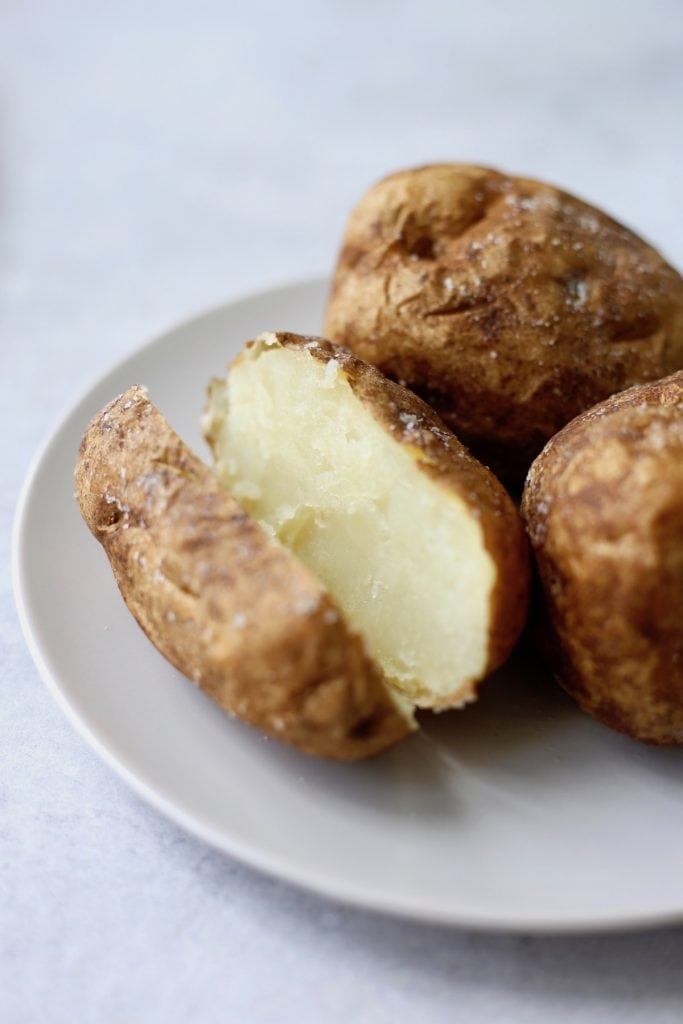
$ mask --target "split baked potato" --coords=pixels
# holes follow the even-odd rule
[[[635,383],[657,379],[683,367],[683,280],[655,249],[601,211],[550,185],[470,165],[442,164],[394,173],[369,189],[350,216],[336,268],[323,333],[420,394],[469,448],[509,483],[520,484],[534,456],[565,423],[600,400]]]
[[[446,708],[473,700],[479,682],[510,653],[525,620],[530,559],[521,518],[501,484],[475,461],[420,400],[347,352],[322,340],[284,334],[261,336],[235,361],[226,382],[213,382],[204,425],[216,458],[216,476],[180,440],[140,387],[132,388],[95,416],[85,434],[76,466],[76,495],[87,525],[104,547],[123,597],[143,630],[173,665],[196,682],[227,711],[307,753],[347,760],[374,755],[414,730],[413,706]]]
[[[268,529],[323,581],[391,685],[417,707],[451,708],[474,699],[478,683],[508,656],[525,622],[529,577],[527,545],[520,517],[506,491],[493,475],[469,454],[424,402],[345,350],[321,339],[288,334],[266,334],[250,343],[229,369],[227,380],[213,382],[203,428],[213,451],[217,476],[247,512]]]
[[[584,710],[604,723],[637,739],[662,744],[683,744],[683,371],[662,380],[634,387],[603,402],[573,420],[549,442],[530,470],[522,505],[544,592],[559,680]]]

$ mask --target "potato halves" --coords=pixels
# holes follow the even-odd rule
[[[397,691],[419,707],[443,708],[461,705],[473,699],[479,682],[508,656],[520,632],[526,616],[529,571],[527,545],[520,517],[501,483],[461,445],[425,403],[346,350],[320,339],[288,334],[266,334],[251,343],[232,365],[226,381],[213,381],[204,426],[220,480],[243,507],[317,575],[366,644],[368,652]]]
[[[634,387],[603,402],[575,419],[551,440],[530,470],[522,505],[540,574],[558,659],[556,667],[560,682],[586,711],[608,725],[638,739],[658,743],[683,743],[683,371],[660,381]]]
[[[308,753],[347,760],[374,755],[407,735],[415,726],[386,688],[381,673],[367,655],[363,641],[348,626],[340,610],[319,580],[279,543],[267,535],[219,484],[210,470],[182,442],[140,388],[133,387],[93,418],[83,439],[76,469],[77,498],[86,523],[105,549],[124,600],[146,634],[168,660],[205,690],[221,707],[271,735]]]

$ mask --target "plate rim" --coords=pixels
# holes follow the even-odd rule
[[[295,886],[299,889],[356,909],[380,913],[386,916],[447,928],[459,928],[491,933],[555,935],[603,934],[656,929],[683,923],[683,906],[666,910],[652,909],[618,915],[613,912],[575,918],[532,914],[524,918],[501,914],[425,907],[407,897],[399,901],[394,897],[368,892],[355,884],[300,868],[289,861],[226,834],[168,797],[152,782],[142,777],[112,750],[102,736],[66,697],[35,635],[27,598],[30,588],[22,558],[26,528],[26,518],[34,487],[62,433],[69,425],[73,414],[103,382],[129,362],[165,340],[170,333],[182,330],[240,303],[329,283],[329,275],[318,274],[239,293],[177,320],[160,329],[100,371],[67,405],[44,434],[30,461],[16,502],[11,535],[11,575],[13,596],[23,637],[38,673],[58,706],[70,724],[102,761],[143,801],[184,830],[220,852],[265,875]]]

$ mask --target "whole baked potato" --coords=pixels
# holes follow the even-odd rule
[[[551,185],[475,166],[442,164],[394,173],[371,188],[350,215],[334,277],[323,332],[421,395],[469,448],[508,482],[521,483],[534,456],[563,425],[596,402],[635,383],[656,379],[683,367],[683,280],[655,249],[602,212]]]
[[[638,739],[661,744],[683,743],[683,371],[660,381],[634,387],[603,402],[573,420],[551,440],[531,467],[521,506],[537,562],[557,657],[556,668],[559,680],[585,711],[609,726]]]

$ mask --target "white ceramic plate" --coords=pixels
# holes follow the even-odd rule
[[[435,922],[495,929],[562,931],[646,926],[683,919],[683,750],[649,748],[612,733],[583,716],[535,665],[521,663],[488,682],[479,703],[463,712],[423,717],[423,732],[372,762],[348,765],[311,760],[228,718],[156,653],[125,609],[103,553],[81,521],[73,499],[72,470],[80,437],[92,413],[131,384],[144,383],[175,429],[200,453],[205,452],[197,424],[208,378],[219,373],[246,339],[265,329],[319,332],[327,282],[319,280],[274,290],[229,304],[176,328],[139,349],[91,388],[50,437],[32,468],[18,509],[14,542],[14,576],[17,601],[27,640],[43,677],[76,727],[139,794],[187,829],[222,850],[274,875],[350,903]]]

